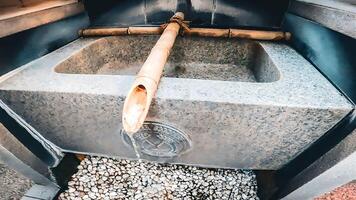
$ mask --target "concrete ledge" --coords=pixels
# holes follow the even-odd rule
[[[7,165],[23,175],[28,178],[39,184],[45,184],[43,185],[54,184],[49,180],[51,177],[50,172],[48,166],[44,163],[30,151],[9,132],[0,123],[0,161],[2,161]]]
[[[343,2],[329,1],[314,1],[306,2],[296,1],[292,1],[289,8],[289,12],[316,22],[333,30],[342,33],[351,37],[356,38],[356,6],[351,4],[341,3]]]
[[[54,199],[59,191],[59,189],[58,187],[50,186],[46,186],[38,185],[39,184],[32,186],[25,194],[21,199],[22,200],[50,200]]]

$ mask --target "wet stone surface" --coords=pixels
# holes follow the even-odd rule
[[[258,199],[257,194],[257,184],[253,172],[246,170],[229,170],[200,168],[188,166],[158,164],[141,161],[118,160],[99,157],[86,157],[78,167],[78,172],[73,175],[72,179],[68,184],[68,189],[61,194],[58,199],[157,199],[238,199]]]

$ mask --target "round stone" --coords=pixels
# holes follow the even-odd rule
[[[117,160],[108,158],[92,157],[88,157],[81,162],[78,168],[83,169],[74,174],[71,180],[68,184],[69,188],[60,195],[59,199],[125,199],[252,199],[258,199],[256,178],[252,171],[244,170],[236,170],[208,169],[188,166],[164,164],[160,164],[143,161]]]

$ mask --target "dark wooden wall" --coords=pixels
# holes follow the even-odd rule
[[[200,0],[123,0],[119,1],[113,0],[87,0],[84,2],[90,18],[92,26],[113,26],[122,27],[136,25],[140,26],[145,25],[158,25],[165,22],[177,11],[183,11],[186,15],[186,19],[191,21],[191,26],[196,27],[251,27],[265,29],[279,29],[289,2],[288,0]]]
[[[86,13],[82,13],[77,15],[31,29],[8,36],[0,38],[0,76],[8,72],[27,63],[63,46],[72,41],[78,38],[78,29],[87,27],[89,23],[88,17]]]
[[[337,88],[352,102],[356,104],[356,15],[356,7],[347,1],[330,1],[328,6],[299,1],[292,1],[283,23],[283,29],[292,33],[292,39],[289,44],[308,60]],[[342,155],[330,153],[333,148],[340,143],[356,129],[356,112],[354,108],[352,112],[309,147],[289,163],[277,172],[277,176],[279,191],[273,198],[278,199],[283,197],[325,171],[336,164],[350,153],[356,150],[351,147],[345,146]]]

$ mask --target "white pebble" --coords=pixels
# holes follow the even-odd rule
[[[257,187],[256,178],[252,171],[236,170],[214,170],[189,166],[173,165],[164,165],[142,161],[118,160],[106,158],[94,157],[86,157],[78,167],[78,172],[72,176],[72,180],[68,182],[68,190],[64,191],[59,197],[59,199],[83,199],[83,200],[96,199],[192,199],[202,198],[206,199],[242,199],[257,200]]]

